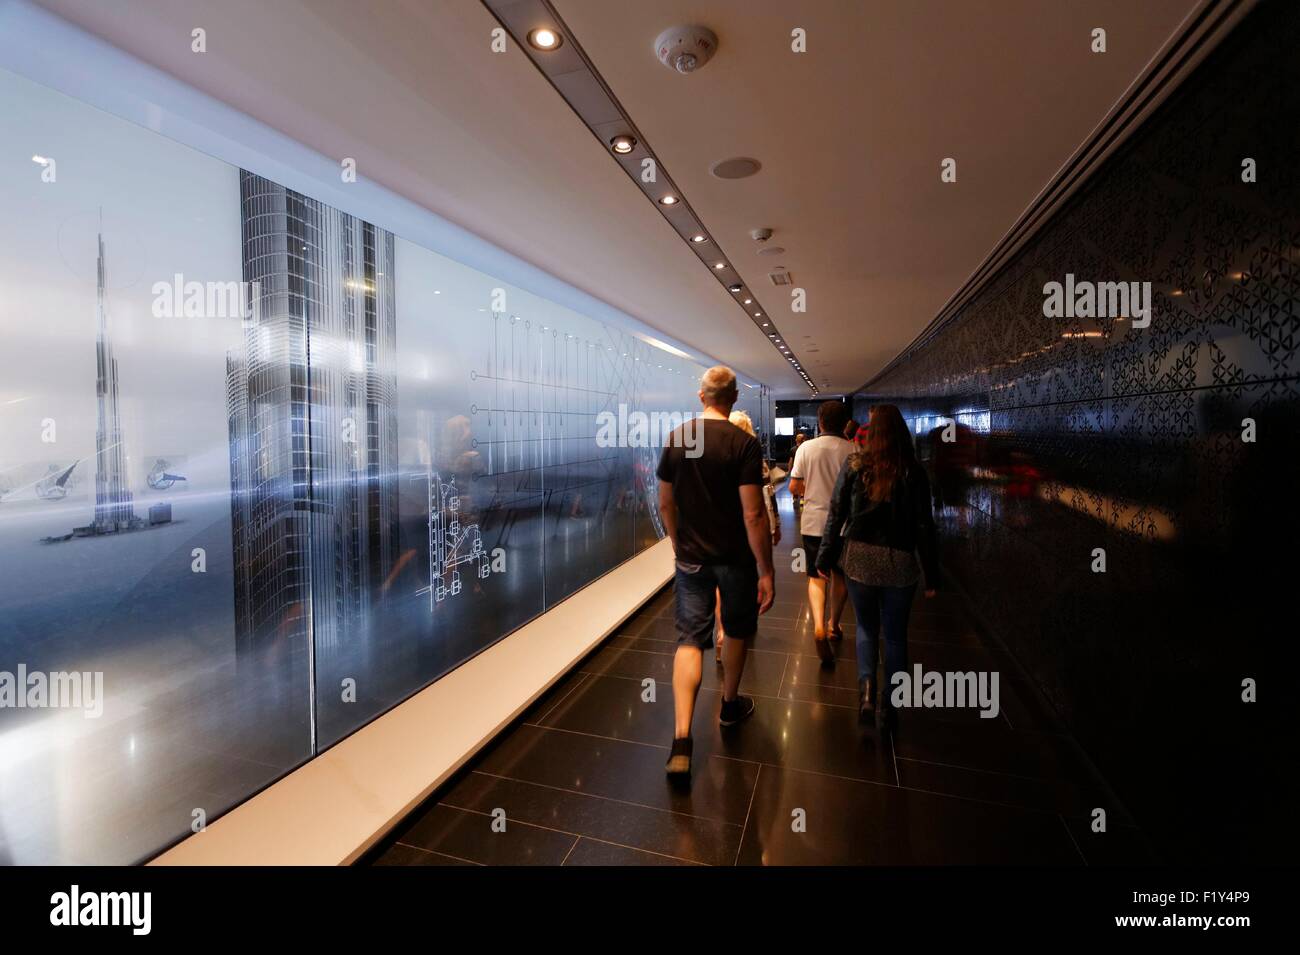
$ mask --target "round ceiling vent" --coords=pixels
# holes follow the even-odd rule
[[[757,252],[758,255],[763,256],[774,256],[784,254],[786,250],[782,247],[777,246],[773,247],[766,247],[760,248]]]
[[[738,157],[715,162],[710,168],[711,174],[720,179],[742,179],[756,174],[761,168],[761,163],[755,159],[744,157]]]

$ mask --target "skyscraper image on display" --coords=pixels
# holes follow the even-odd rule
[[[96,341],[96,388],[97,410],[95,472],[95,503],[91,524],[76,527],[68,534],[43,538],[46,543],[139,530],[151,526],[136,515],[129,480],[126,450],[120,414],[118,368],[110,337],[107,285],[106,253],[101,223],[97,236],[96,297],[97,336]],[[36,488],[38,495],[45,498],[51,486],[62,489],[73,469],[68,468],[61,481],[43,483]]]
[[[97,378],[96,389],[98,410],[96,448],[95,504],[93,524],[94,534],[105,534],[134,529],[142,525],[141,520],[135,515],[132,494],[129,487],[126,456],[118,404],[119,394],[117,361],[113,353],[108,327],[105,250],[102,233],[97,236]]]
[[[289,640],[291,647],[339,648],[361,631],[395,563],[398,531],[395,311],[393,288],[394,240],[392,234],[247,171],[240,171],[244,281],[255,298],[244,322],[242,349],[227,356],[227,397],[229,422],[237,652],[244,656]]]

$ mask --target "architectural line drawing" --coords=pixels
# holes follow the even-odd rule
[[[478,524],[461,525],[460,492],[454,476],[444,483],[440,472],[428,470],[428,530],[430,611],[434,609],[437,603],[462,592],[461,567],[472,569],[478,579],[486,579],[490,574],[489,554],[484,547]]]

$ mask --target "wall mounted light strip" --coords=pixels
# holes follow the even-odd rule
[[[779,349],[781,335],[767,312],[712,236],[627,113],[593,65],[579,43],[548,0],[480,0],[611,157],[623,170],[740,308],[764,337],[775,332],[775,348],[815,395],[818,389],[802,364],[791,352]],[[560,41],[543,50],[528,40],[547,30]],[[645,159],[654,159],[655,182],[643,182],[641,174]]]

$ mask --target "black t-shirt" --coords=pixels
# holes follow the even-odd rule
[[[657,472],[658,478],[672,485],[678,513],[677,558],[683,562],[706,564],[740,563],[754,560],[748,541],[739,490],[742,485],[762,485],[763,462],[761,445],[755,438],[726,420],[696,417],[671,433],[663,450]]]

